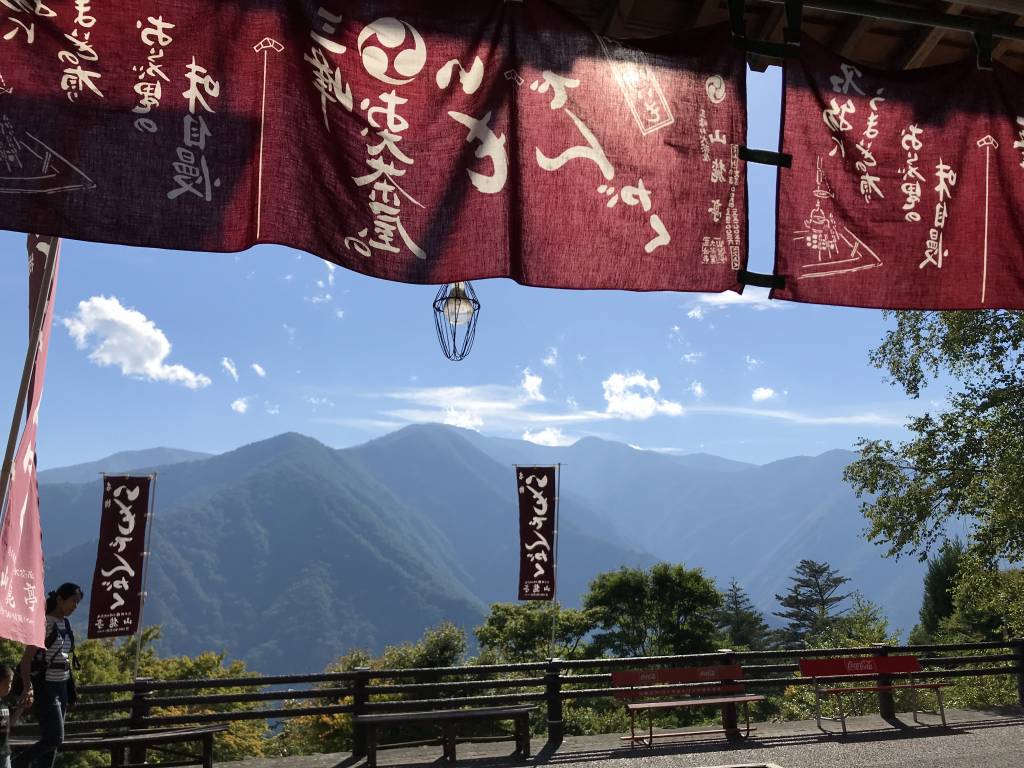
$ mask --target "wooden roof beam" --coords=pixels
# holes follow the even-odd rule
[[[904,60],[901,69],[914,69],[922,67],[946,33],[946,30],[939,28],[932,28],[923,34],[914,48],[909,53]],[[959,15],[964,9],[964,5],[960,3],[952,3],[945,10],[946,14]]]
[[[704,0],[696,17],[694,24],[695,27],[705,26],[711,23],[718,14],[720,0]]]

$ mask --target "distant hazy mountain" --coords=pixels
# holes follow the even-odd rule
[[[314,671],[355,645],[378,651],[385,645],[417,638],[426,627],[448,618],[472,631],[493,601],[514,601],[517,570],[517,512],[513,464],[562,463],[559,520],[559,597],[564,604],[576,605],[594,575],[623,565],[647,566],[659,559],[701,567],[724,588],[734,576],[767,614],[776,608],[773,593],[784,591],[800,558],[829,561],[867,597],[882,605],[896,627],[912,627],[920,601],[923,565],[885,560],[861,535],[865,524],[841,472],[855,455],[842,450],[755,466],[707,455],[673,456],[591,438],[567,448],[550,448],[437,425],[412,426],[352,449],[334,450],[301,435],[286,434],[223,454],[160,466],[146,622],[164,625],[166,651],[184,653],[219,648],[265,672]],[[100,495],[94,474],[85,485],[42,481],[43,533],[49,579],[90,584],[97,543]]]
[[[211,454],[178,449],[161,447],[136,451],[119,452],[98,461],[41,471],[38,475],[40,483],[84,483],[96,480],[101,473],[110,474],[149,471],[154,468],[189,461],[209,458]]]

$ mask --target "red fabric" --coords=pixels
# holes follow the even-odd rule
[[[875,657],[828,659],[801,659],[799,663],[801,675],[805,677],[824,677],[848,675],[860,675],[897,674],[921,671],[919,660],[914,656],[880,656]]]
[[[973,61],[899,73],[886,73],[851,64],[806,39],[800,60],[787,66],[785,76],[784,149],[793,156],[793,168],[779,173],[776,273],[786,278],[786,288],[773,290],[773,298],[816,303],[897,309],[1024,308],[1024,79],[998,64],[992,72],[979,71]]]
[[[0,96],[0,194],[0,227],[90,240],[191,250],[230,251],[272,241],[304,249],[351,269],[388,279],[426,284],[505,275],[525,284],[556,287],[718,291],[739,288],[734,272],[746,264],[746,173],[737,151],[745,136],[745,61],[722,28],[626,47],[597,36],[541,0],[483,2],[194,0],[124,0],[118,3],[0,4],[0,47],[5,93]]]
[[[144,589],[145,547],[152,477],[104,476],[103,481],[103,499],[97,555],[90,598],[88,638],[99,638],[132,635],[139,631]]]
[[[58,261],[55,267],[32,376],[32,389],[27,421],[14,457],[9,491],[0,534],[0,637],[42,648],[45,640],[45,594],[35,450],[39,414],[53,313],[60,250],[54,256]],[[34,244],[30,237],[29,244],[31,260]]]

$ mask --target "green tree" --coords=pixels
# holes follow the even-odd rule
[[[803,559],[799,564],[790,578],[792,582],[788,593],[784,595],[776,594],[775,598],[784,610],[773,613],[778,616],[789,621],[784,634],[787,641],[795,643],[804,641],[827,630],[843,611],[837,611],[838,606],[848,598],[850,594],[837,594],[839,588],[850,580],[839,575],[829,564]]]
[[[553,655],[562,658],[574,658],[581,655],[581,643],[593,626],[585,611],[561,608],[549,602],[530,602],[522,604],[498,603],[492,604],[484,624],[474,630],[482,651],[492,657],[495,662],[516,663],[543,660]],[[551,647],[552,631],[554,621],[554,651]]]
[[[438,668],[455,666],[463,662],[467,646],[465,631],[448,621],[436,627],[427,629],[419,641],[386,647],[380,657],[374,657],[365,650],[355,649],[335,660],[324,671],[328,673],[349,672],[364,667],[376,670],[385,669]],[[277,753],[284,755],[299,755],[348,751],[352,745],[352,722],[350,714],[342,713],[291,718],[286,721],[276,741]],[[328,696],[322,703],[343,704],[352,701]],[[345,687],[345,683],[328,683],[323,687]],[[305,700],[294,706],[316,706],[312,702]],[[388,680],[392,684],[402,684],[403,678]],[[414,735],[419,735],[418,729],[410,729]],[[386,700],[382,697],[375,696],[375,701]],[[409,679],[403,682],[424,682]]]
[[[871,363],[883,370],[911,397],[918,398],[929,383],[941,378],[950,381],[945,405],[907,421],[912,437],[903,443],[862,438],[858,443],[860,457],[845,469],[845,477],[863,500],[861,508],[870,525],[868,538],[887,547],[890,555],[912,554],[924,560],[931,548],[945,539],[948,524],[956,520],[970,530],[965,546],[989,565],[1003,558],[1013,564],[1024,559],[1024,411],[1024,313],[1017,311],[987,311],[979,312],[891,312],[897,323],[871,355]]]
[[[695,653],[713,649],[715,613],[723,600],[714,584],[699,568],[688,569],[681,565],[658,563],[649,570],[626,568],[600,574],[592,581],[583,600],[584,609],[590,614],[595,626],[593,646],[596,653],[610,652],[615,655],[634,656]]]
[[[953,591],[964,555],[964,547],[958,538],[946,542],[941,548],[938,555],[929,560],[928,569],[924,578],[924,588],[921,608],[919,612],[920,623],[912,638],[912,642],[926,642],[935,637],[941,622],[952,615],[954,611]]]
[[[762,613],[756,609],[743,588],[733,579],[724,595],[724,602],[717,614],[717,625],[729,647],[735,649],[762,649],[768,646],[771,633]]]

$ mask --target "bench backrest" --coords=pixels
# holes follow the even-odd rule
[[[887,656],[817,659],[800,659],[799,664],[802,677],[833,677],[855,675],[897,674],[921,671],[921,666],[916,656]]]
[[[650,699],[665,696],[701,696],[744,692],[743,684],[739,682],[743,677],[743,669],[738,665],[719,665],[698,667],[616,671],[612,673],[612,687],[628,689],[614,692],[617,699]],[[703,685],[677,688],[667,687],[650,690],[637,690],[637,688],[652,686],[669,686],[683,683]]]

